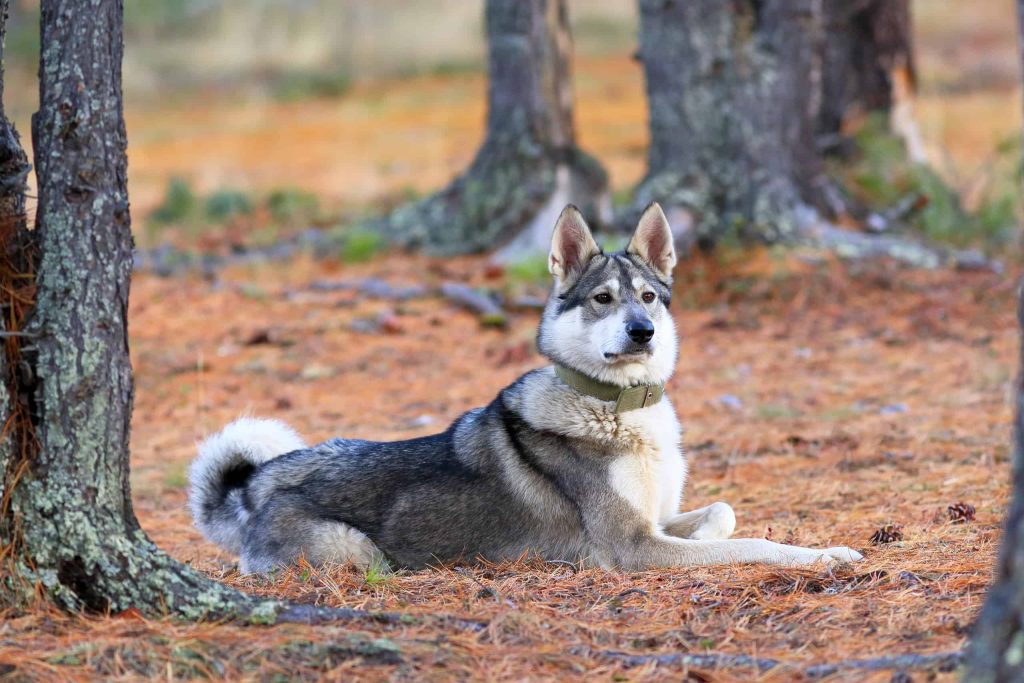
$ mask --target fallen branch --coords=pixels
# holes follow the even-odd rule
[[[918,192],[911,192],[900,199],[891,207],[883,211],[869,214],[864,224],[865,229],[876,234],[890,231],[907,218],[920,211],[928,205],[928,197]]]
[[[909,654],[875,658],[863,660],[852,660],[835,663],[829,663],[814,665],[803,669],[803,674],[809,678],[822,678],[840,671],[891,671],[920,670],[944,672],[950,672],[956,670],[964,662],[965,654],[959,651],[925,655]]]
[[[843,229],[822,220],[815,211],[808,209],[798,217],[799,231],[795,241],[803,244],[832,251],[842,258],[859,259],[888,257],[915,267],[930,269],[953,266],[961,270],[990,270],[994,272],[1002,272],[1000,262],[987,259],[980,251],[951,249],[914,240],[886,235],[871,235]]]
[[[486,628],[489,622],[441,615],[418,616],[405,613],[376,612],[347,608],[332,608],[309,605],[284,603],[282,610],[266,621],[273,624],[295,623],[310,625],[359,622],[387,625],[412,625],[430,622],[460,630],[479,632]]]
[[[960,651],[923,655],[909,654],[858,660],[849,660],[804,666],[776,659],[712,653],[701,654],[675,653],[642,655],[616,651],[589,651],[581,647],[574,653],[589,656],[595,656],[620,662],[627,667],[635,667],[653,663],[662,666],[680,666],[699,669],[756,669],[761,672],[777,669],[795,671],[808,678],[823,678],[842,671],[897,671],[916,670],[952,672],[964,662],[964,653]]]
[[[445,283],[441,285],[440,292],[442,296],[463,307],[478,314],[481,324],[501,327],[507,325],[507,316],[501,307],[488,295],[466,285],[455,283]]]

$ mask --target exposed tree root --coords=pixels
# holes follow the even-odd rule
[[[822,678],[843,671],[895,671],[918,670],[949,672],[958,668],[964,660],[964,653],[959,651],[925,655],[909,654],[858,660],[848,660],[804,666],[796,665],[775,659],[711,653],[703,654],[682,653],[639,655],[616,651],[589,651],[589,655],[618,661],[628,667],[633,667],[653,663],[664,666],[681,666],[699,669],[755,669],[762,673],[771,670],[791,670],[811,679]]]
[[[482,631],[487,625],[487,621],[459,618],[443,615],[433,615],[419,616],[402,613],[384,612],[375,612],[346,608],[328,608],[309,605],[279,603],[284,607],[273,619],[273,624],[298,623],[310,625],[358,622],[369,622],[388,625],[407,625],[420,623],[427,621],[435,623],[439,626],[457,630]]]
[[[807,217],[800,216],[795,240],[797,243],[829,250],[844,258],[852,259],[891,258],[911,266],[930,269],[945,267],[953,267],[963,270],[989,270],[1000,272],[1002,267],[999,262],[988,259],[979,251],[953,249],[920,241],[888,235],[868,234],[842,229],[818,218],[815,212],[806,210]]]

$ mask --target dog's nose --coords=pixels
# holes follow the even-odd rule
[[[649,320],[632,320],[627,323],[626,328],[627,333],[631,340],[637,343],[647,343],[652,339],[655,329],[654,324]]]

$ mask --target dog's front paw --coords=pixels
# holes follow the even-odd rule
[[[841,562],[853,562],[863,559],[861,554],[856,551],[846,547],[835,547],[824,549],[804,548],[791,546],[788,559],[793,566],[821,564],[828,566]]]
[[[863,555],[857,551],[844,546],[827,548],[824,552],[831,557],[838,561],[845,562],[856,562],[863,559]]]

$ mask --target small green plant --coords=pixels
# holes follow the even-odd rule
[[[506,277],[513,282],[532,285],[546,283],[550,277],[547,256],[543,254],[525,257],[508,264],[505,268]]]
[[[843,177],[857,199],[869,207],[883,210],[910,196],[918,195],[924,199],[924,206],[907,219],[911,227],[929,239],[957,245],[981,244],[987,246],[1001,246],[1009,242],[1020,223],[1022,208],[1018,188],[1021,164],[1020,146],[1016,138],[999,145],[979,177],[981,189],[972,211],[963,206],[959,192],[929,166],[913,162],[907,158],[902,141],[890,132],[886,116],[876,115],[868,118],[855,137],[858,156],[849,166],[835,165],[832,172]]]
[[[164,471],[164,483],[167,488],[176,489],[181,489],[186,487],[188,483],[186,468],[182,463],[174,463]]]
[[[192,217],[196,210],[198,203],[196,196],[187,180],[179,177],[170,179],[163,201],[152,213],[150,217],[152,221],[159,224],[180,223]]]
[[[239,215],[246,215],[252,212],[253,206],[249,196],[240,190],[232,189],[221,189],[208,196],[205,201],[205,214],[207,219],[213,222],[225,222]]]
[[[319,213],[319,202],[316,195],[294,188],[281,188],[273,191],[267,196],[266,205],[271,215],[278,224],[291,224],[315,219]]]
[[[345,232],[341,242],[340,257],[345,263],[360,263],[367,262],[385,248],[386,242],[378,232],[356,229]]]
[[[364,582],[371,587],[383,587],[392,580],[393,572],[385,559],[378,557],[374,557],[366,569],[364,575]]]
[[[323,98],[338,97],[346,93],[351,87],[351,78],[345,71],[327,72],[308,70],[285,72],[272,80],[271,87],[271,92],[276,99],[283,101],[293,101],[312,98]]]

